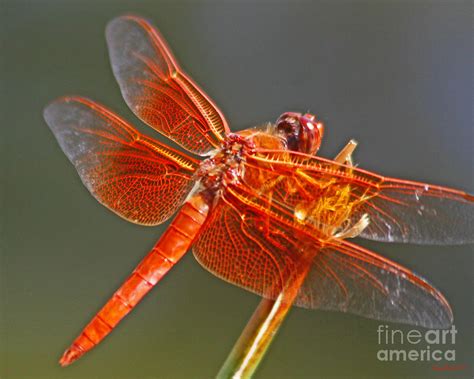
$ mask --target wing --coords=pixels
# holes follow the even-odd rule
[[[142,120],[149,125],[186,149],[199,155],[205,155],[218,146],[229,129],[227,122],[221,112],[209,97],[180,68],[164,39],[154,27],[145,20],[136,16],[126,15],[113,20],[107,25],[106,35],[113,71],[118,82],[125,100],[134,113]]]
[[[346,241],[335,240],[321,248],[314,260],[309,273],[300,291],[301,295],[298,305],[312,308],[343,311],[379,320],[404,323],[431,328],[446,328],[452,324],[453,316],[450,306],[444,296],[426,281],[409,270],[374,253]]]
[[[366,213],[369,217],[369,224],[359,236],[369,239],[392,242],[405,242],[423,244],[457,244],[474,242],[474,197],[464,192],[438,186],[383,177],[363,170],[339,164],[333,161],[300,153],[284,151],[260,150],[258,154],[247,156],[246,172],[257,172],[261,177],[263,172],[267,185],[266,192],[271,190],[274,201],[278,201],[293,212],[304,204],[307,215],[306,221],[321,229],[322,224],[335,225],[339,223],[354,224]],[[255,187],[255,181],[249,173],[248,185]]]
[[[85,98],[75,97],[65,97],[52,102],[44,111],[44,117],[64,152],[76,168],[84,184],[98,201],[122,217],[134,223],[146,225],[156,225],[168,219],[184,201],[193,184],[192,176],[197,166],[198,162],[140,133],[116,115],[102,106]]]
[[[295,304],[302,307],[334,310],[352,313],[370,318],[411,324],[432,328],[448,327],[452,322],[452,312],[444,296],[424,280],[408,270],[371,252],[338,239],[324,239],[315,237],[312,232],[273,201],[243,185],[230,184],[211,213],[193,247],[196,258],[204,267],[222,279],[270,299],[275,299],[286,283],[294,282],[302,268],[310,266],[308,275],[297,295]]]

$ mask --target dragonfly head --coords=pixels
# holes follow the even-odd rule
[[[291,150],[313,155],[318,151],[324,132],[324,126],[322,122],[318,120],[315,115],[307,113],[305,114],[293,112],[285,112],[276,120],[276,128],[278,133],[283,136],[288,149]]]

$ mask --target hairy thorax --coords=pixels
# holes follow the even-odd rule
[[[257,154],[259,149],[277,150],[281,150],[286,148],[284,141],[281,136],[276,133],[274,125],[270,124],[264,126],[248,129],[237,133],[229,134],[223,142],[220,148],[215,151],[210,157],[202,162],[197,173],[199,181],[199,190],[206,192],[208,196],[216,197],[230,184],[237,184],[246,178],[254,189],[259,190],[263,185],[265,181],[264,177],[257,177],[253,178],[249,177],[250,172],[245,164],[247,156]]]

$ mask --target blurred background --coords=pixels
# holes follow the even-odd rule
[[[89,194],[42,119],[42,109],[51,100],[63,94],[82,94],[103,103],[155,138],[157,134],[139,122],[124,103],[110,69],[104,37],[106,22],[127,11],[145,16],[160,28],[184,68],[222,108],[234,131],[272,120],[285,111],[312,111],[326,122],[326,135],[320,155],[331,157],[352,137],[360,142],[355,158],[361,167],[387,175],[449,186],[474,192],[473,180],[472,67],[472,1],[269,2],[233,1],[24,1],[4,0],[0,1],[1,70],[0,74],[1,160],[1,271],[0,378],[7,379],[93,379],[212,378],[217,372],[260,299],[209,274],[188,254],[116,330],[99,346],[65,370],[56,363],[60,355],[155,242],[166,227],[146,228],[127,223],[98,204]],[[376,322],[347,314],[293,309],[255,378],[467,378],[473,376],[473,246],[438,247],[358,242],[393,259],[429,279],[447,297],[453,309],[458,332],[455,344],[457,371],[440,372],[433,369],[437,362],[378,362],[377,327],[381,324],[407,331],[413,327]]]

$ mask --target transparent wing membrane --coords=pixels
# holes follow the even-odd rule
[[[228,125],[222,113],[208,96],[183,72],[163,38],[155,28],[144,19],[134,16],[122,16],[111,21],[107,26],[106,35],[113,71],[118,82],[125,100],[134,113],[147,124],[188,150],[199,155],[205,155],[217,147],[229,131]]]
[[[198,162],[146,136],[141,134],[123,120],[104,107],[88,99],[77,97],[67,97],[56,100],[45,109],[44,116],[64,152],[76,168],[84,184],[98,201],[122,217],[132,222],[147,225],[156,225],[168,219],[177,209],[182,204],[193,184],[191,178],[198,165]]]
[[[268,183],[275,183],[272,187],[272,197],[291,210],[300,207],[313,209],[313,222],[316,226],[321,218],[320,210],[324,211],[327,218],[321,221],[329,222],[331,213],[327,210],[338,209],[333,214],[333,224],[335,215],[346,218],[348,224],[355,224],[365,213],[369,218],[369,225],[359,235],[365,238],[389,242],[402,242],[424,244],[458,244],[474,242],[474,197],[464,192],[438,186],[383,177],[357,168],[347,166],[322,158],[286,151],[262,151],[258,154],[247,157],[247,165],[265,173]]]

